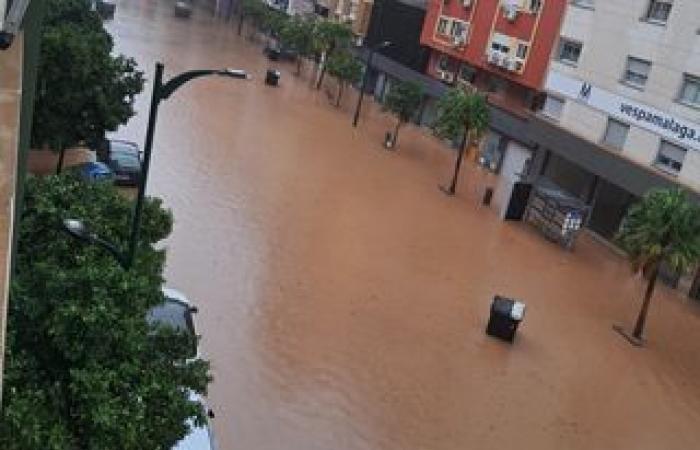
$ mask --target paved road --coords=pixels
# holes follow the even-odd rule
[[[164,197],[176,218],[174,233],[166,243],[169,250],[168,283],[188,293],[199,304],[203,351],[212,359],[215,378],[209,398],[216,411],[215,429],[222,450],[288,450],[607,449],[696,449],[700,438],[700,320],[697,309],[662,288],[652,308],[647,350],[632,349],[609,329],[613,321],[632,321],[642,287],[621,261],[600,246],[584,240],[574,254],[564,252],[521,225],[498,222],[494,212],[476,205],[481,176],[469,170],[456,198],[445,198],[435,187],[451,173],[451,155],[429,136],[407,128],[397,153],[384,152],[379,145],[390,121],[374,111],[356,131],[350,127],[351,96],[340,111],[329,105],[325,95],[308,89],[309,76],[296,80],[284,64],[281,87],[273,90],[261,84],[266,63],[258,47],[235,35],[235,27],[218,23],[199,10],[190,21],[173,18],[171,0],[121,0],[112,25],[119,50],[135,57],[151,77],[155,60],[163,60],[167,73],[198,67],[242,67],[257,77],[248,83],[215,78],[198,80],[177,92],[161,109],[150,192]],[[490,340],[483,332],[491,296],[497,292],[522,298],[529,305],[519,339],[513,347]],[[143,141],[148,94],[139,97],[139,116],[117,135]]]

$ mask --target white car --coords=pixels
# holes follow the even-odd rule
[[[181,330],[196,336],[194,317],[198,309],[192,305],[184,294],[176,290],[168,288],[163,288],[164,302],[152,308],[148,313],[146,319],[151,324],[160,324],[170,326],[177,330]],[[190,430],[189,434],[176,444],[172,450],[216,450],[214,438],[208,422],[202,426],[196,427],[190,419],[188,423]],[[189,396],[192,401],[198,402],[206,409],[208,418],[213,418],[213,413],[207,407],[201,396],[194,392],[190,391]],[[196,347],[191,350],[189,357],[194,359],[199,357],[199,349]]]

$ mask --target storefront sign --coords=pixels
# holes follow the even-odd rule
[[[618,119],[647,130],[669,140],[675,141],[684,147],[700,151],[700,125],[681,118],[674,117],[669,114],[597,87],[591,84],[554,71],[550,71],[545,87],[547,91],[565,96],[574,100],[588,105]]]

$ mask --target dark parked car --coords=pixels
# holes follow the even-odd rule
[[[146,319],[149,324],[168,327],[196,336],[194,316],[198,309],[192,305],[184,294],[176,290],[168,288],[163,288],[164,302],[152,308],[148,313]],[[216,450],[215,440],[208,420],[204,424],[198,425],[189,419],[187,423],[189,429],[188,434],[171,449],[174,450]],[[208,419],[214,418],[213,412],[207,408],[203,398],[190,390],[188,393],[190,400],[201,403],[207,412]],[[199,351],[198,347],[186,349],[191,358],[199,357]]]
[[[115,175],[114,179],[116,184],[126,186],[138,186],[141,177],[142,157],[138,145],[132,142],[120,140],[105,140],[103,144],[96,150],[98,160],[108,165]]]
[[[292,61],[296,60],[297,56],[297,52],[293,49],[284,45],[282,45],[278,42],[273,41],[268,43],[263,50],[263,52],[269,59],[274,61],[281,60],[285,60]]]

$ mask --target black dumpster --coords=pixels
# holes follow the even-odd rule
[[[279,81],[280,76],[280,72],[274,69],[268,69],[266,73],[265,82],[266,85],[273,86],[277,86]]]
[[[491,306],[489,321],[486,330],[487,334],[507,341],[511,343],[514,339],[518,326],[522,320],[524,313],[525,305],[518,301],[500,296],[495,296]]]

